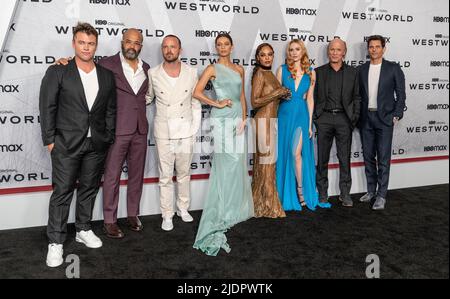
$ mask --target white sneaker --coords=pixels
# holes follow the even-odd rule
[[[193,222],[194,219],[193,218],[187,211],[177,211],[177,216],[181,217],[183,222]]]
[[[89,248],[98,248],[102,247],[102,241],[94,234],[92,230],[88,230],[90,231],[81,231],[76,233],[76,242],[82,243],[84,244]]]
[[[172,217],[163,217],[163,221],[161,227],[162,229],[166,231],[170,231],[173,230],[174,226],[173,227]]]
[[[60,244],[53,243],[48,245],[48,252],[46,262],[47,266],[50,267],[54,268],[59,266],[63,264],[63,246],[64,245]]]

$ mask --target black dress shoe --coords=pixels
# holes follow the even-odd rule
[[[105,223],[103,229],[107,237],[115,239],[120,239],[124,238],[124,234],[116,223],[110,224]]]
[[[127,220],[128,226],[130,230],[137,232],[139,232],[143,230],[143,226],[141,222],[137,216],[135,217],[128,217]]]
[[[382,197],[378,196],[377,195],[376,200],[372,208],[374,210],[381,210],[385,209],[386,199]]]

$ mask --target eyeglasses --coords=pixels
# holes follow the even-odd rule
[[[135,46],[142,47],[143,44],[142,43],[138,41],[124,40],[123,43],[125,43],[127,45],[131,45]]]

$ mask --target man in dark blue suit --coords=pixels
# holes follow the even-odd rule
[[[385,60],[383,56],[386,50],[386,41],[384,37],[377,35],[368,38],[368,50],[370,57],[370,61],[360,67],[359,77],[361,98],[362,98],[360,120],[360,129],[363,151],[368,192],[359,200],[362,202],[370,202],[375,199],[372,210],[381,210],[385,208],[386,199],[389,182],[390,167],[392,150],[392,143],[394,126],[403,116],[406,98],[405,87],[405,76],[400,66],[396,63]]]

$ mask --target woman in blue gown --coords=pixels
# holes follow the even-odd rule
[[[331,205],[319,203],[316,183],[312,120],[312,115],[314,108],[314,101],[313,96],[315,81],[315,73],[311,68],[308,55],[304,43],[299,40],[293,40],[288,44],[286,64],[281,66],[277,74],[277,78],[283,86],[290,89],[293,97],[280,103],[278,114],[278,156],[276,168],[277,186],[284,211],[301,211],[305,206],[311,210],[315,210],[317,206],[327,208]]]
[[[214,152],[208,190],[199,227],[193,247],[200,250],[208,255],[216,256],[222,247],[227,253],[231,250],[224,233],[231,227],[254,216],[254,210],[250,180],[247,164],[247,153],[245,131],[247,108],[244,89],[244,69],[240,66],[232,63],[230,57],[233,46],[232,38],[227,34],[221,34],[216,39],[216,48],[220,58],[218,63],[207,67],[201,77],[194,92],[194,97],[207,104],[212,106],[211,116],[210,120],[213,127],[214,147]],[[205,87],[210,79],[213,84],[218,101],[212,100],[204,94]]]

